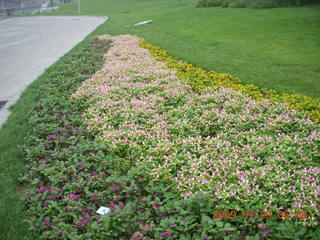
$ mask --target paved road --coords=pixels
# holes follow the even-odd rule
[[[47,68],[55,62],[90,33],[99,25],[104,22],[107,18],[101,17],[73,16],[60,16],[54,17],[39,16],[35,17],[19,17],[0,20],[0,101],[9,101],[6,105],[0,109],[0,128],[9,115],[8,107],[13,104],[19,97],[22,91],[33,81]]]

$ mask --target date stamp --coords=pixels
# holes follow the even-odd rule
[[[288,219],[292,219],[305,220],[307,219],[309,215],[307,211],[302,211],[304,210],[297,211],[294,213],[289,213],[288,211],[282,210],[277,212],[267,211],[259,211],[249,210],[237,211],[231,210],[228,210],[224,211],[215,211],[211,212],[213,213],[212,219],[247,219],[245,220],[253,219],[268,219],[275,218],[284,220]]]

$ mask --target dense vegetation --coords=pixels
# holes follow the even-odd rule
[[[110,47],[110,41],[96,40],[88,47],[88,39],[52,67],[23,94],[22,98],[14,108],[14,114],[0,132],[1,183],[1,210],[0,239],[64,238],[77,239],[162,239],[166,238],[199,239],[295,239],[316,239],[320,234],[317,225],[317,190],[319,155],[319,125],[309,119],[304,113],[290,110],[285,104],[250,97],[250,91],[240,93],[224,87],[236,86],[238,77],[246,83],[254,83],[262,87],[312,96],[316,104],[319,94],[318,79],[319,69],[317,49],[319,7],[315,5],[308,7],[266,10],[213,8],[207,9],[194,8],[196,0],[180,6],[170,0],[158,1],[124,0],[118,1],[104,0],[84,1],[81,6],[84,14],[107,15],[111,18],[93,34],[110,33],[134,33],[168,50],[171,56],[190,62],[194,65],[177,61],[158,47],[140,42],[140,46],[147,47],[160,62],[148,57],[132,58],[139,52],[150,56],[131,40],[126,47],[117,48],[117,37],[107,37],[115,41],[107,56],[123,65],[106,62],[103,69],[94,75],[103,65],[103,51]],[[141,74],[126,68],[131,61],[143,67],[150,67],[155,75]],[[28,233],[18,198],[22,197],[32,231]],[[62,6],[56,14],[76,13],[75,4]],[[99,216],[95,212],[101,204],[113,210],[106,216]],[[279,209],[290,210],[291,220],[278,218]],[[256,210],[255,215],[245,214],[242,219],[233,219],[234,213],[241,215],[242,210]],[[223,183],[231,184],[229,189],[220,189],[220,195],[209,195]],[[137,22],[151,18],[154,23],[138,27],[132,25]],[[300,218],[293,209],[308,211],[309,219]],[[156,120],[165,120],[153,128],[143,119]],[[213,169],[206,169],[211,158],[218,158]],[[218,144],[225,152],[206,150]],[[24,162],[17,149],[17,145],[24,147]],[[16,179],[24,175],[19,187],[20,195],[16,189]],[[212,80],[225,76],[215,88]],[[269,203],[272,217],[262,208]],[[224,165],[229,166],[229,176],[223,175]],[[258,194],[271,194],[272,198],[261,198],[252,191]],[[247,173],[253,167],[258,178]],[[24,163],[29,166],[25,175],[22,170]],[[127,56],[118,49],[135,53]],[[232,159],[238,164],[241,168],[233,168]],[[229,197],[234,194],[237,200],[231,203]],[[261,89],[255,86],[252,93],[258,93]],[[242,185],[239,189],[231,189],[234,184]],[[105,86],[106,76],[113,80]],[[244,204],[253,195],[253,203]],[[205,69],[233,74],[214,73]],[[266,185],[259,184],[261,175]],[[291,186],[284,191],[282,184]],[[128,106],[135,107],[135,111],[129,111]],[[250,149],[248,156],[242,149]],[[305,190],[297,191],[297,184]],[[204,90],[205,85],[214,88]],[[208,108],[214,111],[208,116]],[[212,179],[212,172],[218,177]],[[168,96],[162,95],[164,89]]]
[[[11,108],[12,113],[8,120],[1,129],[0,134],[0,159],[1,163],[0,168],[0,205],[1,203],[0,214],[1,221],[0,228],[0,239],[37,239],[39,234],[33,235],[28,231],[30,220],[25,215],[22,209],[26,206],[24,202],[21,202],[20,198],[25,198],[29,189],[23,177],[28,170],[24,165],[29,163],[22,153],[23,145],[32,145],[36,148],[31,152],[38,152],[36,143],[36,139],[42,137],[40,129],[44,131],[58,131],[54,127],[60,124],[70,122],[74,123],[81,120],[79,113],[70,102],[64,101],[66,97],[73,91],[80,82],[86,79],[102,66],[105,47],[105,43],[101,44],[94,40],[90,47],[88,44],[90,37],[52,66],[33,83],[32,83],[22,95],[19,101]],[[32,132],[31,124],[33,120],[39,122],[34,127]],[[28,140],[24,138],[29,135]],[[66,118],[61,118],[64,114]]]
[[[317,201],[318,171],[317,155],[319,136],[318,125],[299,112],[290,110],[288,106],[267,101],[257,102],[245,95],[226,88],[205,89],[197,93],[167,65],[154,59],[148,51],[139,47],[140,39],[128,35],[100,38],[102,42],[114,41],[106,56],[103,68],[80,85],[78,74],[92,72],[90,63],[68,69],[60,68],[50,76],[50,80],[42,89],[39,101],[31,113],[32,132],[26,140],[25,153],[28,164],[28,173],[24,179],[28,184],[26,204],[33,231],[45,239],[69,238],[74,239],[221,239],[225,237],[229,239],[294,238],[314,239],[319,234]],[[94,212],[101,206],[108,206],[112,211],[102,217]],[[301,219],[296,211],[307,211],[307,217]],[[281,219],[283,210],[290,214],[290,219]],[[225,211],[226,215],[214,215],[214,211]],[[246,211],[255,211],[255,215],[247,215]],[[231,217],[237,214],[241,218],[237,219]],[[288,192],[286,187],[291,186]]]
[[[196,67],[191,64],[176,60],[169,56],[167,52],[149,43],[142,43],[141,46],[149,49],[156,58],[161,61],[167,62],[169,67],[177,69],[177,73],[182,79],[187,81],[190,86],[196,91],[209,87],[215,88],[224,87],[230,88],[234,90],[248,95],[259,101],[267,99],[273,102],[280,102],[288,104],[292,108],[303,112],[309,115],[315,122],[320,122],[320,99],[303,96],[296,94],[290,94],[278,92],[271,89],[264,89],[252,84],[245,84],[235,77],[228,74],[220,73],[213,71],[207,71],[201,68]]]
[[[319,0],[199,0],[197,7],[211,7],[215,6],[230,7],[241,8],[245,7],[262,8],[273,8],[280,7],[301,6],[309,4],[318,3],[319,3]]]

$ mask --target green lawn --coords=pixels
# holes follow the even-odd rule
[[[260,10],[247,8],[243,9],[221,8],[195,8],[196,0],[185,0],[185,5],[179,6],[176,0],[81,0],[82,15],[101,15],[108,16],[109,20],[99,28],[99,33],[119,34],[124,33],[135,34],[168,51],[170,55],[207,69],[228,73],[237,76],[246,83],[253,83],[260,86],[290,93],[296,93],[316,97],[320,97],[320,4],[311,6]],[[54,15],[77,14],[76,3],[62,5]],[[154,23],[137,27],[132,26],[135,22],[152,19]]]

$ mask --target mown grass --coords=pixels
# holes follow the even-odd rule
[[[2,128],[0,132],[0,209],[0,239],[29,239],[27,224],[23,220],[24,216],[21,210],[22,208],[20,200],[20,196],[19,185],[17,184],[17,180],[23,173],[24,169],[24,165],[17,145],[23,144],[23,138],[27,133],[29,129],[28,127],[27,114],[28,110],[33,103],[33,96],[36,91],[35,84],[29,88],[28,93],[24,94],[21,100],[12,109],[13,113],[9,118],[6,124]]]
[[[320,96],[320,40],[320,20],[320,5],[314,5],[310,6],[259,10],[255,9],[211,8],[195,8],[197,0],[185,0],[181,7],[176,0],[121,0],[117,1],[107,0],[81,0],[81,15],[107,15],[110,19],[99,28],[99,33],[106,33],[113,34],[128,33],[137,35],[158,46],[168,51],[171,56],[188,62],[205,69],[228,73],[238,77],[246,83],[253,83],[262,87],[290,93],[294,93],[316,97]],[[76,3],[61,5],[57,12],[51,13],[55,15],[77,14]],[[132,24],[152,18],[153,23],[136,27]]]

